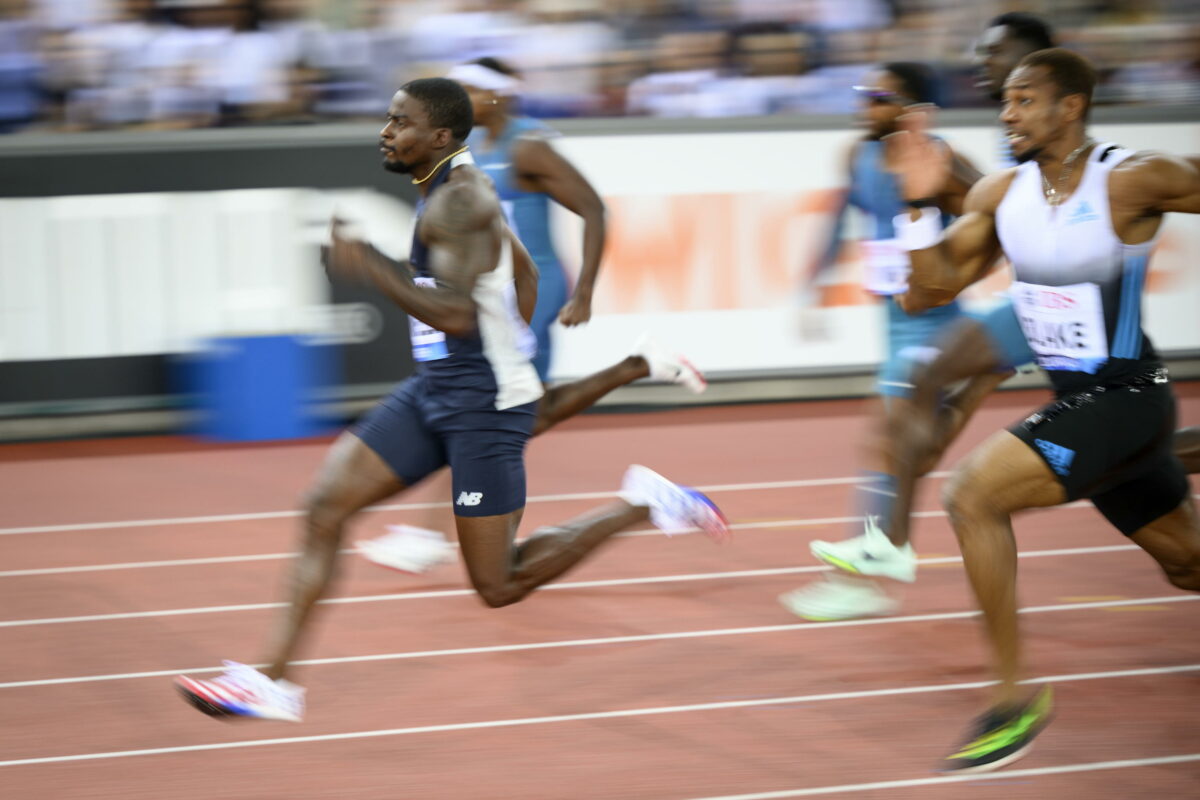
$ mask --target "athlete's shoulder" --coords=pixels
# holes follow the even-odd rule
[[[1157,151],[1138,151],[1130,155],[1112,169],[1109,179],[1109,191],[1111,196],[1122,198],[1123,202],[1150,209],[1181,210],[1191,211],[1191,203],[1183,207],[1174,207],[1171,202],[1178,198],[1195,194],[1200,186],[1200,159],[1183,157]]]
[[[431,194],[424,217],[437,224],[451,227],[456,230],[476,230],[491,224],[500,212],[499,200],[490,178],[474,165],[464,164],[454,168],[444,184]]]
[[[1132,152],[1112,168],[1114,177],[1119,175],[1122,179],[1135,178],[1156,179],[1167,177],[1172,173],[1180,170],[1189,171],[1194,169],[1194,165],[1187,159],[1171,154],[1158,151],[1147,150]]]
[[[856,137],[843,147],[841,163],[843,174],[852,178],[856,170],[856,166],[859,160],[868,147],[871,140],[861,135]]]
[[[552,138],[561,135],[557,130],[541,120],[531,117],[522,116],[513,118],[511,122],[512,129],[519,137],[536,138]]]
[[[965,210],[993,214],[1000,205],[1007,193],[1019,171],[1019,167],[1012,167],[988,174],[979,179],[971,189],[967,197]]]

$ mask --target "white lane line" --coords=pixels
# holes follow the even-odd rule
[[[249,513],[85,523],[43,526],[0,528],[0,535],[8,535],[165,526],[231,522],[298,517],[304,513],[300,509]],[[730,484],[719,484],[693,487],[704,492],[729,492],[844,485],[864,482],[862,477],[828,478]],[[618,496],[616,491],[602,491],[530,496],[526,499],[527,504],[610,498]],[[450,502],[425,502],[376,505],[369,507],[366,511],[402,511],[452,507]],[[946,477],[949,472],[934,472],[928,477]]]
[[[928,685],[808,695],[752,699],[670,706],[603,711],[540,717],[519,718],[291,737],[82,754],[18,759],[0,761],[0,767],[99,760],[217,750],[224,750],[330,741],[339,741],[420,734],[500,728],[604,719],[624,718],[820,702],[973,690],[993,685],[991,680],[961,683]],[[1180,666],[1046,676],[1033,679],[1029,683],[1080,681],[1186,673],[1200,670],[1200,663]]]
[[[239,556],[229,556],[134,562],[123,562],[106,564],[40,568],[0,571],[0,578],[40,576],[118,570],[207,565],[274,560],[294,559],[298,553],[274,553]],[[730,524],[730,528],[735,531],[817,526],[854,523],[863,521],[862,516],[845,516],[847,517],[806,518]],[[663,536],[662,532],[656,529],[644,529],[618,533],[617,537]],[[913,517],[947,516],[945,511],[914,512]],[[355,548],[345,548],[339,551],[339,555],[349,555],[357,552]],[[675,535],[697,532],[695,528],[691,531],[682,531]],[[452,545],[457,548],[457,541]]]
[[[817,631],[833,628],[884,625],[967,619],[978,616],[978,611],[959,611],[894,617],[839,621],[824,623],[794,623],[777,625],[633,635],[461,648],[311,659],[292,662],[292,666],[321,666],[536,650],[594,646],[786,632]],[[5,682],[0,682],[0,690],[7,689],[173,676],[181,674],[200,674],[221,672],[222,667],[205,667]],[[1026,607],[1018,611],[1023,614],[1036,614],[1195,601],[1200,599],[1198,595],[1173,595],[1162,597],[1152,597]],[[267,665],[252,665],[260,669]]]
[[[536,591],[555,591],[620,586],[780,576],[830,571],[830,567],[822,565],[707,573],[697,573],[553,583],[541,587]],[[281,608],[287,606],[284,602],[261,603],[214,606],[64,617],[11,620],[0,621],[0,628],[22,627],[70,623],[96,622],[189,615],[263,610]],[[453,589],[330,598],[319,600],[319,604],[336,605],[471,596],[476,593],[473,589]],[[1138,549],[1133,545],[1113,545],[1107,546],[1019,552],[1021,558],[1050,557],[1064,555],[1086,555]],[[961,557],[943,557],[918,559],[919,564],[928,565],[961,563]]]
[[[0,578],[27,577],[121,570],[223,564],[290,559],[296,558],[297,553],[272,553],[235,556],[197,558],[170,560],[113,563],[93,565],[27,569],[0,571]],[[343,555],[354,551],[348,549],[340,551]]]
[[[122,562],[105,564],[39,568],[0,571],[0,578],[28,577],[118,570],[211,565],[261,561],[295,559],[296,553],[259,554],[134,562]],[[740,531],[797,527],[811,527],[857,523],[864,519],[860,516],[843,516],[839,517],[804,518],[730,524],[731,530]],[[662,532],[656,529],[644,529],[624,532],[616,535],[623,538],[653,536],[663,536]],[[948,516],[944,510],[913,511],[912,518],[942,518]],[[1076,502],[1043,510],[1049,512],[1090,507],[1088,503]],[[339,555],[349,555],[358,552],[353,548],[345,548],[339,551]],[[697,532],[695,528],[691,531],[681,531],[678,535]]]
[[[1098,762],[1092,762],[1026,769],[1018,769],[988,774],[953,775],[915,779],[843,785],[698,798],[697,800],[780,800],[784,798],[792,798],[864,792],[969,782],[998,781],[997,786],[1004,786],[999,781],[1017,778],[1076,773],[1188,763],[1200,761],[1200,753]]]

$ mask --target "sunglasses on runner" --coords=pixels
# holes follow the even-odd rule
[[[868,86],[853,86],[853,91],[863,99],[873,104],[877,104],[881,105],[890,104],[901,106],[909,105],[911,102],[908,98],[896,93]]]

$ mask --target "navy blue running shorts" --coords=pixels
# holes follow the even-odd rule
[[[537,401],[504,410],[491,408],[465,409],[448,405],[429,390],[419,374],[404,381],[351,428],[351,432],[379,455],[406,486],[412,486],[447,463],[452,471],[454,513],[458,516],[480,517],[506,514],[524,507],[526,498],[524,451],[536,418]]]

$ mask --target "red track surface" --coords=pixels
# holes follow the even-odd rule
[[[815,577],[807,540],[840,535],[851,507],[849,481],[778,487],[754,485],[854,477],[863,404],[851,401],[732,407],[582,418],[534,442],[529,455],[530,497],[613,491],[627,463],[645,463],[680,481],[707,487],[739,529],[728,548],[697,537],[621,537],[550,590],[506,610],[489,611],[467,592],[458,566],[411,578],[347,557],[334,597],[378,599],[324,606],[304,657],[344,662],[297,667],[295,679],[310,689],[306,723],[218,723],[201,716],[173,695],[171,673],[215,667],[222,657],[254,662],[275,609],[254,607],[279,601],[296,522],[284,513],[250,519],[183,521],[179,518],[290,512],[320,461],[326,442],[250,447],[217,446],[172,439],[133,439],[0,447],[0,785],[5,798],[288,798],[660,798],[672,800],[760,793],[874,798],[1065,798],[1196,797],[1200,760],[1159,763],[1164,757],[1200,754],[1196,704],[1200,689],[1199,598],[1177,592],[1088,506],[1032,513],[1019,519],[1022,606],[1037,608],[1024,619],[1032,675],[1077,677],[1057,683],[1059,715],[1031,755],[1009,771],[963,783],[937,783],[930,769],[986,698],[984,689],[955,686],[988,679],[977,621],[952,614],[973,608],[959,564],[928,564],[905,598],[904,617],[868,624],[806,626],[778,606],[775,596]],[[1039,402],[1040,392],[994,396],[947,461]],[[373,536],[385,522],[449,525],[447,510],[393,509],[366,515],[349,537]],[[917,521],[917,547],[924,559],[958,554],[945,517],[930,515]],[[576,514],[603,501],[577,498],[531,502],[525,530]],[[1200,423],[1200,385],[1180,385],[1182,423]],[[195,564],[147,563],[263,554],[276,558]],[[204,750],[200,747],[304,737],[319,739]],[[440,501],[421,487],[393,503]],[[80,760],[62,758],[161,749],[170,751]],[[127,568],[64,572],[62,568],[115,564]],[[919,507],[936,512],[936,493],[930,490]],[[647,637],[637,641],[577,643],[614,637]],[[1107,770],[1094,765],[1125,759],[1136,762]],[[513,644],[569,643],[517,650]]]

